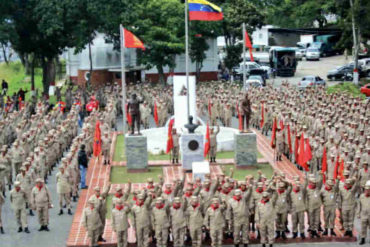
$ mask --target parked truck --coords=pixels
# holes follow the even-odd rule
[[[291,48],[280,47],[276,47],[272,49],[270,49],[269,54],[270,67],[272,68],[274,75],[281,76],[294,76],[294,75],[296,71],[297,64],[297,60],[295,54],[295,49]]]

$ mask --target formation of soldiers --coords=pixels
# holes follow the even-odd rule
[[[80,145],[85,145],[89,157],[93,151],[93,139],[96,121],[100,120],[100,125],[102,136],[102,154],[105,164],[109,164],[109,158],[111,139],[111,130],[115,127],[116,121],[119,87],[105,89],[106,104],[103,110],[91,112],[84,120],[83,126],[80,131],[78,127],[81,120],[81,112],[84,107],[80,104],[82,96],[78,91],[74,96],[80,103],[71,105],[69,111],[65,114],[58,106],[52,108],[42,102],[38,102],[35,113],[28,118],[25,114],[28,105],[19,111],[14,110],[2,116],[0,123],[2,142],[0,157],[0,232],[5,233],[1,219],[1,208],[8,196],[18,224],[18,232],[23,232],[29,233],[28,216],[32,216],[37,213],[40,226],[39,231],[49,231],[49,211],[53,206],[51,195],[47,185],[50,175],[57,166],[56,181],[57,192],[59,199],[59,215],[64,214],[63,208],[67,208],[68,215],[72,215],[72,208],[71,201],[77,202],[80,179],[80,171],[77,156]],[[7,197],[6,190],[10,190]]]
[[[324,212],[325,230],[322,235],[336,236],[334,229],[335,212],[337,207],[337,200],[340,200],[344,214],[348,214],[352,218],[345,223],[349,230],[348,236],[352,236],[352,230],[355,212],[346,212],[354,209],[356,205],[356,196],[359,195],[357,215],[361,218],[362,227],[361,236],[361,244],[366,236],[366,230],[369,226],[370,194],[370,180],[366,184],[363,190],[360,189],[360,183],[356,176],[347,178],[343,183],[339,178],[335,180],[329,179],[324,185],[323,180],[324,173],[308,174],[302,182],[297,176],[291,183],[283,174],[275,174],[269,180],[260,171],[258,177],[246,176],[245,181],[237,181],[232,178],[221,175],[214,180],[208,174],[203,182],[199,179],[185,183],[185,179],[177,179],[171,184],[164,184],[163,178],[159,176],[160,183],[156,184],[149,177],[146,187],[140,191],[131,191],[131,182],[125,185],[125,191],[121,186],[117,188],[112,200],[112,229],[116,234],[118,247],[127,246],[128,230],[130,226],[134,228],[136,235],[137,246],[148,246],[153,241],[158,246],[167,246],[170,241],[175,246],[184,246],[185,241],[190,242],[192,246],[201,246],[202,242],[210,238],[213,246],[221,246],[225,238],[232,238],[236,247],[240,245],[247,247],[250,241],[250,232],[255,232],[262,245],[272,246],[275,240],[279,238],[286,239],[288,220],[288,215],[291,214],[293,238],[299,237],[305,240],[305,213],[308,217],[309,229],[312,238],[319,237],[321,210]],[[110,186],[107,186],[101,194],[99,186],[95,188],[95,194],[89,200],[83,214],[83,223],[89,234],[91,241],[91,246],[98,246],[98,241],[104,241],[101,236],[104,228],[106,211],[104,203]]]

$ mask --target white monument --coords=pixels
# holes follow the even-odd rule
[[[205,177],[206,174],[210,174],[210,166],[208,161],[205,161],[201,162],[193,162],[192,164],[193,180],[194,180],[198,177],[202,180],[200,181],[204,181]]]
[[[195,76],[189,76],[189,87],[187,90],[186,81],[186,76],[173,76],[173,94],[174,108],[175,128],[180,131],[184,126],[184,125],[188,123],[187,100],[187,94],[189,94],[189,106],[190,116],[193,116],[194,120],[194,123],[196,123],[197,116],[196,115],[196,80]]]

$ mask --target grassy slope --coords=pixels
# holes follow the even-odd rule
[[[118,135],[117,137],[116,146],[114,154],[113,161],[119,162],[121,161],[125,161],[124,148],[124,139],[123,135]],[[223,151],[217,153],[217,159],[229,159],[234,158],[234,152],[232,151]],[[154,155],[150,153],[148,153],[148,160],[169,160],[169,154],[162,154]],[[262,153],[261,155],[258,151],[257,156],[257,158],[263,158]]]
[[[255,177],[257,177],[258,173],[256,172],[259,170],[261,170],[264,175],[266,175],[267,178],[270,178],[273,174],[273,168],[267,163],[263,164],[259,164],[256,166],[252,168],[248,169],[235,169],[234,165],[232,164],[223,166],[225,169],[226,176],[230,174],[230,168],[233,168],[234,170],[234,175],[233,177],[238,180],[244,180],[246,175],[252,175]]]
[[[133,183],[145,183],[147,178],[151,177],[152,178],[153,178],[155,182],[159,182],[158,175],[163,175],[162,167],[150,167],[148,172],[142,173],[127,173],[127,171],[126,167],[119,166],[115,166],[111,168],[111,171],[110,180],[112,184],[120,184],[127,183],[129,178],[132,182]]]

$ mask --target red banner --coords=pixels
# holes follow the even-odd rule
[[[209,124],[207,121],[206,136],[206,142],[204,148],[204,157],[206,157],[210,149],[210,133],[209,128]]]
[[[173,127],[174,123],[174,119],[171,119],[168,126],[168,137],[167,144],[166,153],[169,153],[171,151],[174,146],[172,132]]]
[[[157,128],[159,124],[158,116],[158,113],[156,101],[154,103],[154,118]]]
[[[125,44],[123,45],[127,48],[139,48],[143,50],[145,50],[145,47],[142,41],[137,38],[134,34],[124,28],[123,29],[124,34],[124,38]]]
[[[93,154],[96,158],[101,152],[101,136],[100,123],[98,120],[96,123],[94,138],[93,150]]]

